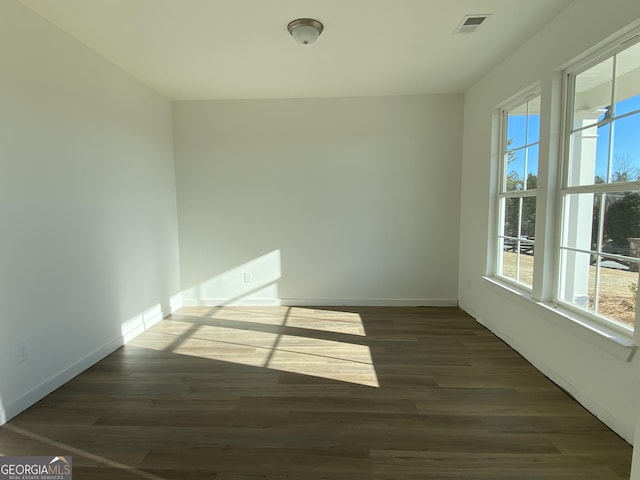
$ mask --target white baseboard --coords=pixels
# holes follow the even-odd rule
[[[485,327],[502,340],[521,355],[549,379],[572,396],[574,399],[629,443],[633,445],[633,425],[630,430],[629,425],[625,425],[603,406],[593,401],[590,397],[564,378],[549,365],[538,355],[532,353],[515,340],[499,327],[482,317],[472,310],[461,305],[461,309],[474,318],[477,322]]]
[[[36,403],[40,400],[96,363],[123,345],[124,343],[122,336],[106,344],[100,348],[82,358],[76,362],[30,390],[13,401],[6,403],[2,420],[4,423]]]
[[[158,306],[148,310],[130,319],[122,324],[121,336],[122,344],[126,344],[127,343],[157,323],[168,316],[176,310],[175,305],[172,305],[168,307],[162,307]]]
[[[243,298],[231,300],[222,298],[206,298],[202,299],[184,298],[182,300],[182,305],[186,307],[193,307],[202,306],[209,307],[232,306],[276,306],[283,305],[279,299],[267,298]]]
[[[446,307],[457,307],[457,299],[447,298],[348,298],[284,298],[280,300],[282,305],[293,306],[391,306],[406,307],[419,306]]]
[[[170,314],[171,308],[149,310],[132,320],[126,322],[121,335],[80,359],[71,365],[30,390],[16,399],[4,405],[0,405],[0,425],[2,425],[78,375],[98,362]]]
[[[453,298],[432,298],[428,299],[420,298],[399,299],[393,298],[285,298],[278,299],[274,298],[242,298],[231,301],[220,298],[210,298],[204,299],[182,298],[183,306],[204,306],[211,307],[227,305],[228,306],[277,306],[281,305],[290,306],[408,306],[457,307],[457,299]]]

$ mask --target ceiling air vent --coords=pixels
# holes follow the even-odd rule
[[[474,33],[481,25],[485,23],[490,14],[477,14],[473,15],[466,15],[458,25],[452,34],[465,34]]]

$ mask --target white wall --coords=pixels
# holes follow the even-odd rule
[[[504,291],[482,278],[486,270],[486,256],[493,205],[491,195],[495,185],[492,176],[497,158],[491,158],[492,116],[497,105],[535,82],[541,82],[543,99],[541,152],[553,151],[558,146],[556,113],[550,110],[560,99],[550,97],[558,94],[559,68],[627,25],[631,20],[640,18],[640,3],[635,0],[620,0],[614,4],[597,0],[583,0],[573,3],[554,20],[466,93],[462,177],[459,297],[461,306],[497,333],[551,378],[569,391],[588,408],[629,441],[633,440],[635,421],[640,399],[640,354],[628,362],[623,350],[525,299]],[[544,182],[545,174],[541,172],[539,181]],[[553,245],[548,245],[548,251],[553,253]],[[551,128],[555,135],[545,133]],[[545,274],[551,277],[551,268]]]
[[[140,329],[167,313],[171,296],[179,292],[176,208],[170,103],[13,0],[3,0],[0,6],[0,212],[0,423],[4,422],[121,344],[123,335]],[[20,342],[26,342],[28,360],[18,363]]]
[[[185,304],[218,304],[235,300],[242,303],[333,304],[456,304],[462,111],[462,95],[365,98],[174,102],[174,124],[180,241],[181,275]],[[253,273],[253,283],[244,283],[244,271]]]

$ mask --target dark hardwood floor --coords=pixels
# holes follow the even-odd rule
[[[458,479],[470,480],[527,479],[629,479],[632,448],[494,335],[455,308],[352,308],[225,307],[221,308],[186,308],[158,324],[0,428],[0,455],[73,455],[73,479],[201,479],[234,480],[293,479],[309,480]]]

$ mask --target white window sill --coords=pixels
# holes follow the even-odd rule
[[[522,301],[522,305],[536,315],[607,352],[619,359],[630,363],[638,347],[635,342],[632,334],[627,334],[617,331],[591,319],[584,317],[573,311],[554,304],[534,300],[529,292],[521,290],[507,282],[503,282],[499,278],[484,276],[484,280],[501,295],[511,300],[518,299]]]

